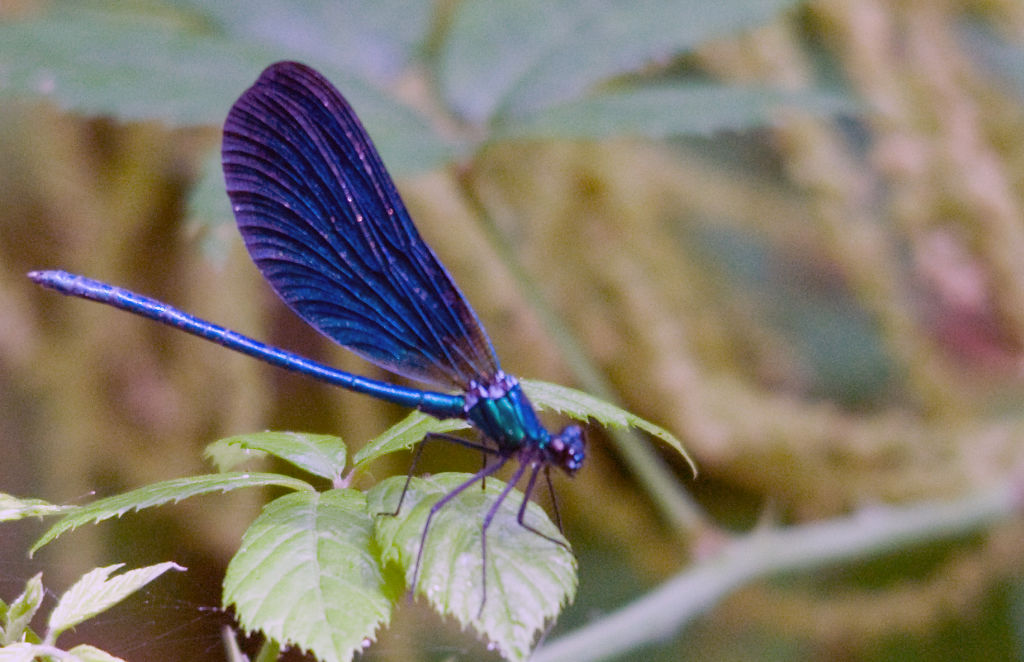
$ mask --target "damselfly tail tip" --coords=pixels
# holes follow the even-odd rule
[[[62,285],[69,280],[70,275],[66,272],[58,270],[35,270],[27,273],[28,278],[37,284],[50,289],[58,290],[62,290]]]

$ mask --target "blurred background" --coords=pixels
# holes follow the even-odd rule
[[[394,379],[315,334],[280,303],[252,265],[235,230],[219,171],[219,126],[235,98],[274,60],[297,59],[319,68],[353,102],[393,174],[418,225],[474,305],[510,373],[578,387],[619,404],[677,433],[700,467],[695,479],[681,457],[646,438],[613,437],[592,426],[587,465],[574,481],[556,481],[562,518],[580,561],[580,594],[549,635],[553,639],[619,608],[752,530],[801,528],[881,505],[966,501],[994,486],[1024,487],[1024,8],[1017,0],[922,2],[662,2],[439,0],[434,2],[5,0],[0,9],[0,492],[76,504],[160,480],[212,471],[200,451],[220,437],[266,429],[339,434],[356,449],[406,412],[289,374],[128,314],[40,290],[23,276],[31,269],[61,268],[134,289],[236,330],[358,374]],[[807,566],[745,584],[672,634],[618,660],[1024,660],[1024,521],[1009,512],[944,533],[894,537],[881,553]],[[25,552],[46,525],[35,520],[4,524],[0,538],[0,598],[11,601],[36,571],[57,591],[94,566],[175,561],[188,567],[71,635],[132,660],[224,660],[218,629],[232,619],[217,608],[224,567],[268,494],[237,492],[191,500],[68,533],[29,561]],[[365,660],[498,659],[472,638],[418,605],[402,604]],[[422,470],[476,470],[478,456],[434,448]],[[407,470],[407,456],[380,463],[376,478]]]

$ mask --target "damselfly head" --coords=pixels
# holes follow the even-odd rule
[[[568,425],[559,432],[551,437],[546,449],[548,460],[551,464],[560,468],[571,476],[582,467],[585,457],[585,442],[583,430],[579,425]]]

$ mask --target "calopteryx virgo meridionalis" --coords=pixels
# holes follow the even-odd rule
[[[232,107],[224,126],[222,157],[227,189],[242,237],[256,265],[280,297],[308,323],[328,337],[388,371],[443,389],[436,392],[405,387],[343,372],[249,338],[128,290],[62,271],[30,272],[31,280],[62,293],[102,302],[156,320],[283,368],[444,419],[464,419],[478,429],[485,443],[478,447],[498,459],[433,505],[422,534],[411,587],[414,591],[424,544],[433,515],[454,497],[515,459],[519,466],[483,521],[484,582],[486,578],[486,531],[499,506],[515,484],[530,472],[518,523],[531,529],[523,520],[525,506],[539,473],[553,466],[573,475],[585,460],[582,428],[571,424],[553,435],[542,425],[516,379],[503,372],[480,321],[436,256],[421,238],[365,130],[343,96],[320,73],[296,62],[281,62],[268,67]]]

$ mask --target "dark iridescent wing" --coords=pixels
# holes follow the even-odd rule
[[[222,154],[227,189],[243,239],[258,268],[283,300],[307,322],[333,340],[390,371],[425,382],[464,390],[471,379],[487,379],[499,370],[491,343],[475,314],[431,249],[423,242],[365,130],[343,96],[319,73],[300,63],[281,62],[268,67],[234,105],[225,121]]]

